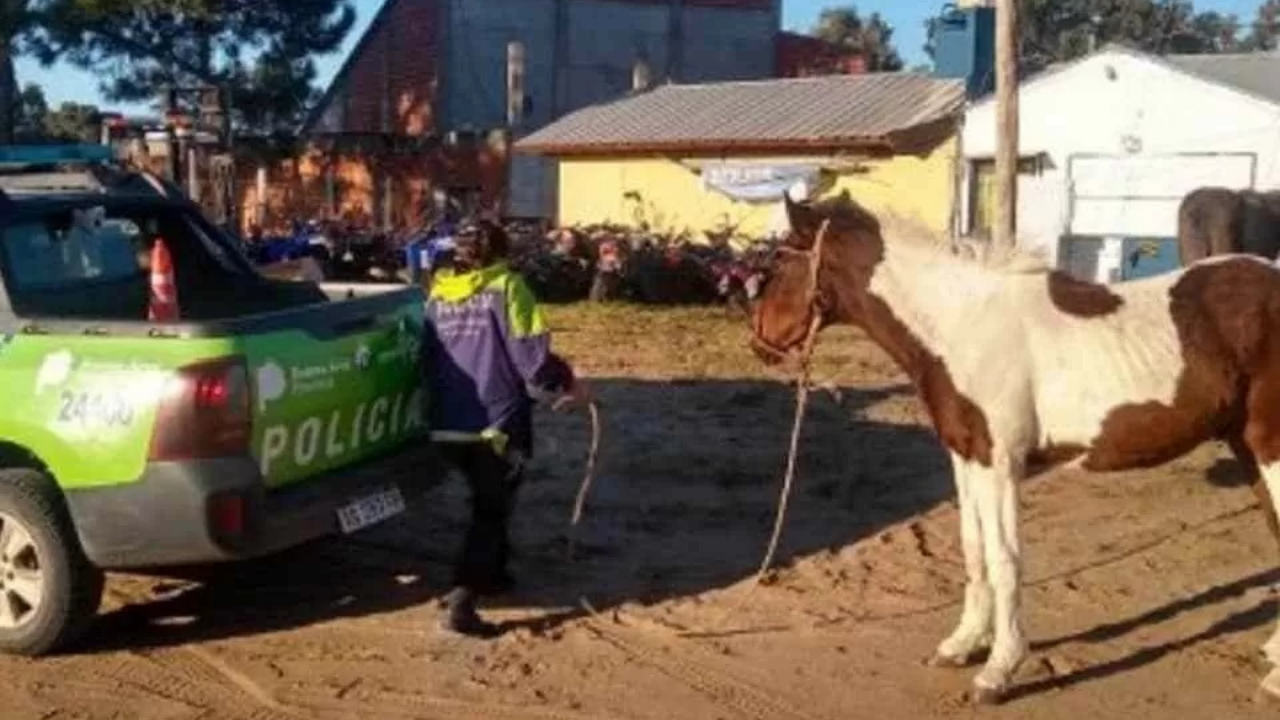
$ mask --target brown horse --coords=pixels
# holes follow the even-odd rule
[[[1235,253],[1253,254],[1274,261],[1280,253],[1280,192],[1261,192],[1250,190],[1235,190],[1219,187],[1201,187],[1187,194],[1179,204],[1178,215],[1178,240],[1181,262],[1184,267],[1206,257]]]
[[[1100,472],[1159,466],[1212,439],[1225,439],[1248,472],[1279,542],[1271,496],[1280,497],[1280,271],[1255,257],[1235,256],[1206,260],[1189,269],[1111,287],[1078,281],[1038,263],[1030,265],[1017,256],[962,258],[932,237],[882,231],[881,221],[846,195],[812,204],[786,203],[793,231],[755,307],[753,349],[768,364],[794,356],[810,329],[841,323],[861,327],[911,378],[951,459],[958,496],[967,581],[959,626],[935,649],[934,665],[963,666],[985,649],[991,653],[974,683],[975,702],[999,702],[1028,651],[1020,617],[1021,549],[1017,482],[1062,463]],[[1263,690],[1280,700],[1280,627],[1263,648],[1274,668],[1262,683]]]

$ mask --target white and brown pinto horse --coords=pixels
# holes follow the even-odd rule
[[[882,347],[912,380],[951,459],[958,496],[967,581],[959,626],[935,648],[934,665],[961,666],[988,649],[987,663],[974,679],[974,701],[987,704],[1002,699],[1028,649],[1020,618],[1021,549],[1017,484],[1020,479],[1067,462],[1091,471],[1114,471],[1162,465],[1213,439],[1225,440],[1246,468],[1278,540],[1272,496],[1280,498],[1280,271],[1255,256],[1213,258],[1178,272],[1111,287],[1078,281],[1050,268],[1009,259],[960,257],[935,239],[882,234],[881,221],[846,195],[810,205],[786,201],[792,232],[755,309],[753,349],[766,362],[777,363],[797,352],[812,323],[857,325]],[[1273,666],[1261,688],[1280,700],[1280,627],[1262,649]]]

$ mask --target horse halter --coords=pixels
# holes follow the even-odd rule
[[[810,312],[810,326],[804,339],[804,344],[816,334],[823,319],[825,309],[822,305],[818,281],[823,255],[824,242],[830,223],[829,219],[823,221],[817,233],[812,247],[808,250],[782,245],[777,248],[780,253],[795,255],[809,258],[809,279],[807,293],[807,305]],[[797,348],[785,349],[771,343],[762,336],[760,322],[755,322],[753,329],[753,345],[782,362],[792,360],[795,356]]]

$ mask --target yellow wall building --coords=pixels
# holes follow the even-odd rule
[[[753,237],[767,233],[778,220],[779,203],[739,201],[704,185],[698,171],[699,161],[720,158],[622,157],[618,158],[564,158],[559,163],[559,223],[570,225],[608,222],[635,226],[641,219],[662,230],[701,230],[731,227]],[[846,190],[856,199],[876,212],[887,208],[918,219],[933,229],[944,230],[950,228],[957,143],[949,137],[922,157],[904,155],[859,161],[830,155],[755,159],[762,163],[813,163],[823,168],[823,181],[819,185],[819,196]],[[752,160],[735,158],[746,165]]]
[[[516,143],[516,151],[542,154],[558,159],[558,222],[566,225],[608,223],[648,226],[672,232],[732,229],[746,236],[760,236],[782,227],[781,192],[788,187],[787,175],[775,169],[806,167],[814,198],[845,190],[872,209],[912,217],[942,232],[952,227],[957,175],[957,119],[964,100],[961,83],[908,72],[700,85],[669,85],[574,113]],[[727,170],[765,179],[747,194],[708,180],[708,174]]]

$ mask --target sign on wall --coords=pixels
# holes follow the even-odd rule
[[[816,185],[821,168],[817,164],[797,163],[770,165],[720,162],[703,165],[701,169],[701,177],[704,188],[710,188],[736,200],[752,202],[769,202],[781,200],[784,192],[798,182],[804,182],[809,188]]]

